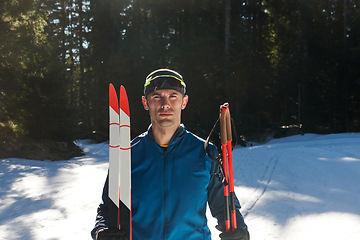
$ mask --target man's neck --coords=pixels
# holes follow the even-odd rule
[[[173,136],[177,130],[180,126],[180,125],[171,126],[167,127],[162,127],[158,125],[154,124],[152,126],[152,132],[151,132],[154,138],[155,142],[159,145],[169,145],[170,142]]]

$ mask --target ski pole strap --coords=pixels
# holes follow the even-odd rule
[[[219,119],[217,119],[206,140],[204,146],[206,153],[211,160],[215,162],[219,162],[219,161],[221,157],[220,154],[218,157],[214,157],[214,155],[212,155],[210,151],[209,146],[210,139],[213,134],[215,129],[218,125],[219,123]]]
[[[228,185],[228,183],[225,177],[225,172],[223,168],[223,163],[222,156],[219,152],[219,154],[216,158],[211,152],[209,146],[210,139],[215,132],[215,130],[218,126],[220,121],[220,117],[215,123],[206,140],[204,146],[207,156],[213,161],[217,163],[218,163],[218,172],[214,174],[224,186]]]
[[[234,148],[237,144],[237,136],[234,122],[230,115],[230,114],[229,112],[229,117],[231,120],[231,127],[232,143],[232,151]]]

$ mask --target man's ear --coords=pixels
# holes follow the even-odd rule
[[[186,108],[188,101],[188,95],[186,95],[183,97],[183,101],[181,109],[184,110]]]
[[[147,101],[145,96],[142,96],[142,103],[145,110],[149,110],[149,108],[147,104]]]

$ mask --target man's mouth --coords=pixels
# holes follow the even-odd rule
[[[166,112],[162,112],[161,111],[160,116],[167,117],[172,115],[172,113]]]

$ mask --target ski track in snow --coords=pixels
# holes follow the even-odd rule
[[[242,212],[249,227],[252,239],[360,239],[360,208],[358,203],[360,199],[360,188],[358,182],[360,175],[360,134],[334,134],[332,135],[324,135],[296,136],[280,140],[275,140],[263,145],[247,148],[240,148],[235,151],[237,161],[242,162],[239,166],[243,169],[236,180],[237,189],[236,193],[242,204]]]
[[[360,134],[335,134],[327,135],[305,134],[271,141],[266,144],[249,147],[237,147],[233,153],[234,162],[235,190],[242,206],[241,211],[249,228],[252,240],[271,240],[275,239],[288,240],[320,239],[335,240],[360,240]],[[102,188],[106,177],[108,164],[108,143],[91,144],[87,141],[78,142],[87,155],[66,161],[39,161],[20,159],[0,159],[0,239],[15,240],[47,240],[90,239],[90,232],[95,221],[96,209],[101,199]],[[207,212],[213,240],[219,240],[218,232],[215,228],[216,220]]]

